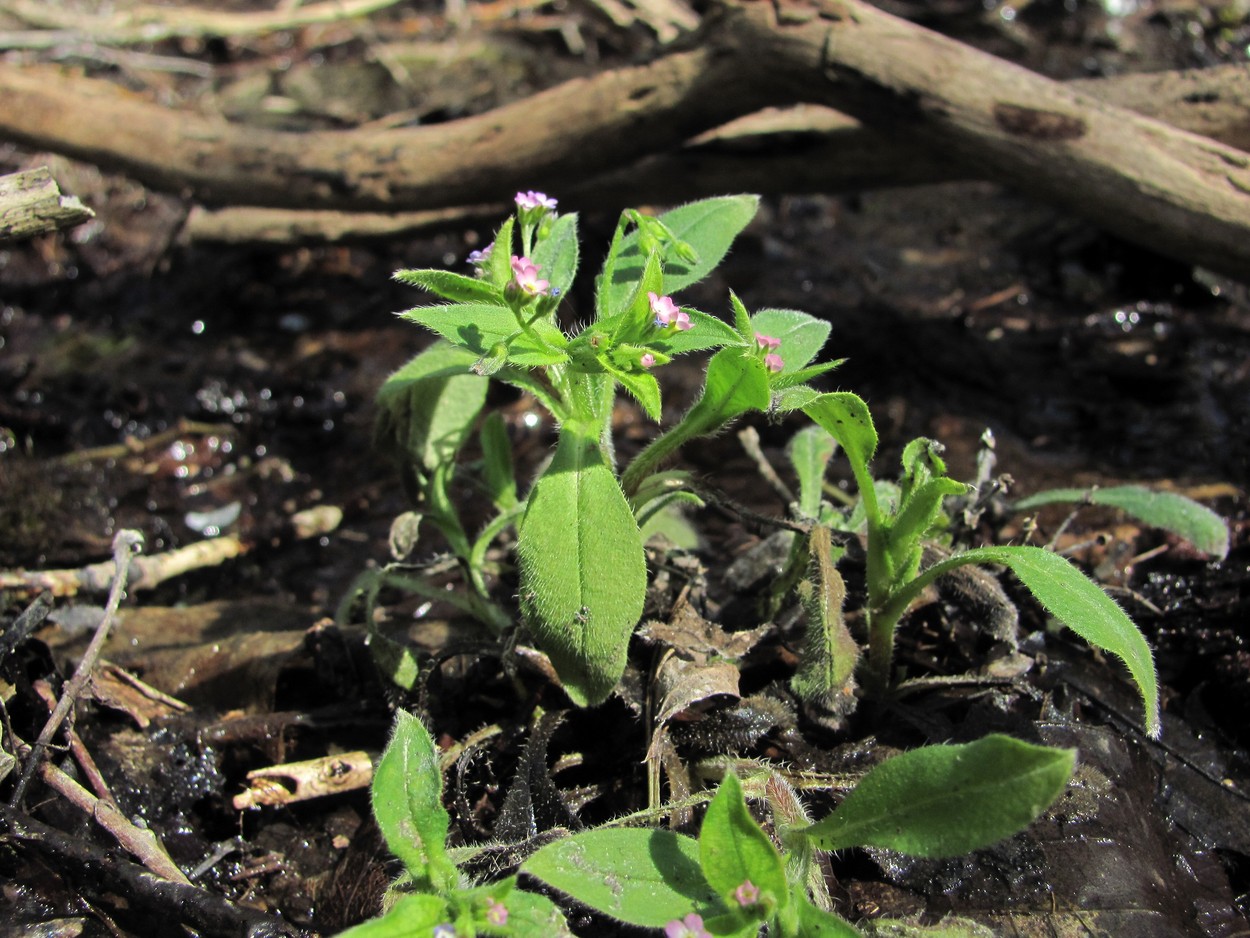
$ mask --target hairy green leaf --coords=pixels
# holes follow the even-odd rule
[[[372,805],[375,818],[391,852],[401,860],[418,889],[444,894],[456,884],[457,870],[446,854],[444,845],[449,827],[449,816],[442,803],[442,780],[433,740],[420,721],[404,711],[397,711],[394,733],[376,768],[372,784]]]
[[[479,434],[483,455],[483,467],[482,476],[488,496],[497,509],[505,510],[517,504],[517,492],[511,446],[505,422],[500,411],[491,411],[484,420]]]
[[[699,845],[694,839],[663,829],[610,828],[587,831],[546,845],[526,860],[520,869],[584,904],[623,922],[642,927],[663,928],[666,923],[695,911],[705,916],[724,910],[714,890],[707,883],[699,865]]]
[[[1187,540],[1199,549],[1219,559],[1226,558],[1229,548],[1229,531],[1225,520],[1205,506],[1178,493],[1163,491],[1153,491],[1140,486],[1127,485],[1095,489],[1063,488],[1040,492],[1016,502],[1013,507],[1017,511],[1029,511],[1040,506],[1057,502],[1088,503],[1115,507],[1150,525],[1170,532]]]
[[[679,207],[661,215],[660,219],[675,237],[688,243],[699,256],[696,262],[688,264],[675,257],[666,258],[663,292],[671,295],[703,278],[720,264],[733,241],[758,211],[758,196],[739,195],[706,199]],[[610,281],[600,284],[607,297],[604,310],[621,309],[641,272],[645,259],[639,248],[639,232],[635,230],[625,237],[615,260]]]
[[[708,883],[728,907],[733,908],[739,904],[734,899],[735,892],[748,881],[759,890],[760,900],[772,909],[789,904],[789,889],[781,856],[772,842],[751,815],[744,798],[740,782],[732,772],[728,772],[707,808],[699,836],[699,852],[700,864]]]
[[[653,339],[651,345],[671,355],[675,355],[724,346],[741,344],[736,331],[716,317],[688,307],[683,307],[690,317],[692,325],[690,329],[672,332]]]
[[[993,844],[1024,829],[1062,793],[1075,765],[1075,750],[1037,746],[1002,735],[991,735],[970,744],[926,746],[889,759],[869,772],[831,815],[797,833],[812,839],[822,849],[839,850],[857,846],[875,846],[923,857],[955,856]]]
[[[800,430],[792,437],[787,446],[787,455],[797,475],[799,486],[799,509],[805,517],[814,519],[819,516],[821,502],[823,497],[823,486],[828,465],[836,448],[836,443],[827,431],[817,426],[808,426]]]
[[[450,912],[447,901],[440,897],[428,893],[402,896],[389,911],[382,915],[339,933],[338,938],[411,938],[416,935],[429,935],[437,925],[449,922]]]
[[[770,401],[767,372],[762,361],[736,347],[719,350],[710,360],[707,368],[703,395],[692,409],[691,416],[700,427],[705,427],[704,433],[714,431],[737,416],[753,410],[760,411],[767,409]]]
[[[423,288],[445,299],[463,303],[484,303],[504,305],[502,290],[487,280],[436,269],[420,269],[418,270],[398,270],[394,275],[394,279],[407,284]]]
[[[378,414],[375,435],[379,442],[396,454],[412,460],[427,473],[453,459],[467,438],[473,423],[485,402],[487,380],[470,372],[477,356],[467,350],[438,341],[412,359],[384,382],[377,395]]]
[[[770,309],[759,310],[751,318],[753,331],[782,340],[778,351],[784,362],[783,374],[805,367],[815,358],[827,340],[831,330],[830,323],[795,309]]]
[[[820,938],[862,938],[862,933],[852,925],[831,912],[826,912],[812,904],[805,896],[798,896],[796,903],[796,909],[798,913],[799,935],[804,936],[820,936]]]
[[[564,427],[553,460],[532,489],[519,530],[517,550],[521,565],[521,604],[538,646],[549,655],[572,701],[584,707],[607,698],[624,670],[629,639],[640,617],[646,590],[646,569],[641,534],[621,489],[596,440]]]
[[[964,563],[1000,564],[1009,568],[1052,615],[1088,642],[1117,656],[1124,661],[1142,696],[1148,733],[1156,738],[1160,731],[1159,703],[1156,673],[1150,648],[1142,634],[1114,600],[1066,559],[1041,548],[1029,546],[999,546],[979,548],[959,553],[939,563],[935,568]]]
[[[576,213],[560,214],[554,222],[548,235],[535,246],[531,260],[540,267],[543,278],[550,281],[552,296],[565,297],[574,281],[579,262],[578,217]]]

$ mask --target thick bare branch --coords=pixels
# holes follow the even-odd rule
[[[188,189],[204,202],[334,211],[413,211],[477,204],[497,194],[533,185],[568,193],[581,184],[595,192],[653,200],[688,197],[705,184],[719,189],[826,190],[849,184],[893,184],[968,174],[1010,183],[1148,247],[1238,277],[1250,269],[1250,155],[1226,145],[1100,101],[1087,89],[1062,85],[853,0],[822,0],[776,6],[764,0],[722,0],[695,41],[650,63],[571,82],[480,116],[427,127],[300,134],[260,131],[205,117],[171,113],[111,87],[46,72],[0,69],[0,134],[122,169],[157,187]],[[820,103],[860,117],[873,133],[851,127],[788,141],[789,157],[777,161],[724,136],[683,148],[691,137],[766,106]],[[1139,79],[1125,100],[1135,107],[1155,107],[1159,90]],[[1201,110],[1202,93],[1183,93],[1174,114],[1208,117],[1217,109]],[[1232,77],[1217,103],[1246,103],[1248,79]],[[1219,117],[1200,129],[1229,128],[1230,139],[1246,146],[1246,131]],[[770,175],[773,186],[735,184],[737,179]]]

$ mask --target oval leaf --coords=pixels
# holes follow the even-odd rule
[[[372,806],[376,820],[389,848],[404,864],[418,890],[444,892],[455,885],[457,875],[455,867],[446,856],[444,844],[449,829],[449,816],[442,803],[442,779],[433,741],[418,718],[398,710],[394,733],[376,768],[372,784]]]
[[[646,568],[641,534],[624,495],[596,440],[563,429],[554,459],[532,489],[519,530],[517,550],[521,565],[521,605],[538,646],[550,657],[572,701],[582,706],[598,703],[608,696],[624,671],[628,641],[641,616],[646,587]]]
[[[562,297],[568,293],[576,274],[579,261],[579,252],[577,222],[578,218],[576,213],[561,214],[554,222],[548,235],[535,246],[532,260],[540,267],[543,277],[550,281],[553,296]]]
[[[815,358],[827,340],[831,330],[829,323],[801,311],[786,309],[762,309],[751,317],[753,331],[781,340],[778,351],[784,362],[783,374],[803,368]]]
[[[662,928],[670,921],[681,918],[693,911],[705,916],[724,911],[715,892],[709,887],[699,866],[699,846],[695,840],[664,829],[600,829],[580,833],[545,846],[526,860],[520,869],[586,905],[623,922],[642,927]]]
[[[1100,504],[1115,507],[1150,525],[1180,536],[1204,552],[1218,559],[1225,559],[1229,549],[1229,531],[1225,520],[1205,506],[1178,493],[1150,490],[1140,486],[1128,485],[1096,489],[1064,488],[1041,492],[1015,503],[1015,511],[1027,511],[1046,504],[1061,502]]]
[[[731,908],[734,894],[748,879],[774,907],[788,905],[789,890],[781,857],[777,849],[749,812],[737,777],[731,771],[726,776],[707,808],[699,838],[699,854],[701,867],[709,884]]]
[[[928,746],[894,757],[869,772],[831,815],[800,832],[823,850],[837,850],[857,846],[873,846],[930,858],[959,855],[997,842],[1024,829],[1062,793],[1075,765],[1075,750],[1036,746],[998,734],[969,744]]]
[[[475,303],[480,302],[504,305],[502,291],[492,283],[482,279],[435,269],[411,269],[395,271],[394,278],[398,281],[425,289],[443,298],[456,302]]]

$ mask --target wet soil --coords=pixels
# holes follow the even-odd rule
[[[123,812],[157,832],[173,858],[206,892],[325,935],[373,914],[393,868],[370,820],[366,790],[280,807],[237,811],[232,801],[257,767],[383,746],[396,705],[423,712],[441,746],[466,746],[447,782],[458,842],[523,841],[552,826],[589,825],[646,806],[645,754],[651,731],[641,710],[652,652],[640,641],[620,695],[592,712],[573,712],[539,669],[504,670],[501,650],[446,608],[396,593],[384,596],[387,622],[423,651],[428,669],[411,696],[377,676],[359,622],[335,612],[362,569],[387,561],[390,524],[409,507],[393,468],[371,448],[373,392],[428,339],[392,315],[420,299],[389,279],[394,268],[457,265],[491,230],[453,230],[404,243],[328,248],[221,248],[178,244],[182,200],[53,156],[56,178],[100,213],[90,226],[0,251],[0,569],[72,569],[107,559],[117,530],[141,530],[149,555],[234,536],[246,553],[130,593],[104,657],[182,704],[138,703],[100,681],[75,723]],[[672,733],[684,763],[730,751],[826,778],[856,771],[896,749],[999,732],[1080,749],[1080,768],[1066,796],[1026,834],[962,860],[920,862],[878,851],[835,858],[828,881],[841,911],[854,919],[972,917],[998,934],[1250,935],[1250,650],[1250,549],[1244,481],[1250,477],[1250,294],[1244,285],[1190,270],[990,184],[963,183],[906,190],[768,200],[722,270],[688,296],[699,309],[725,312],[731,286],[748,305],[802,308],[833,323],[828,355],[850,359],[825,383],[866,397],[882,434],[882,468],[916,435],[942,440],[956,478],[970,478],[987,427],[1017,495],[1057,486],[1140,482],[1190,493],[1229,518],[1233,549],[1221,562],[1107,511],[1082,512],[1061,544],[1125,604],[1154,646],[1165,698],[1163,741],[1143,736],[1137,700],[1122,671],[1070,636],[1047,631],[1042,613],[1010,583],[1029,669],[1008,683],[937,686],[832,732],[800,713],[782,688],[794,666],[793,618],[782,614],[741,664],[740,701],[727,700]],[[1246,23],[1198,4],[1138,4],[1116,18],[1094,3],[1031,3],[1018,10],[959,3],[901,6],[938,28],[1056,76],[1225,62],[1245,47]],[[28,841],[0,843],[0,933],[150,934],[151,913],[115,880]],[[649,616],[669,620],[682,585],[704,616],[736,634],[762,625],[745,556],[769,571],[769,530],[733,513],[709,511],[695,518],[701,545],[692,557],[655,555]],[[430,120],[470,110],[647,49],[646,30],[616,31],[586,11],[562,11],[598,52],[573,54],[542,24],[508,34],[509,69],[487,69],[458,97],[463,75],[448,66]],[[45,715],[32,683],[42,678],[59,687],[99,616],[102,593],[61,597],[46,625],[5,660],[7,719],[29,740]],[[272,69],[280,40],[183,49],[219,66],[213,89],[251,120],[244,78],[303,103],[283,126],[331,126],[349,119],[348,84],[315,92]],[[963,675],[997,652],[969,607],[946,597],[908,618],[898,657],[909,676]],[[764,515],[785,512],[732,433],[689,452],[687,463],[739,503]],[[524,397],[497,392],[520,466],[531,474],[552,443],[552,427]],[[32,817],[113,858],[107,838],[38,786],[26,806]],[[613,226],[617,207],[561,203],[581,214],[587,265]],[[698,391],[698,366],[672,365],[663,377],[669,414]],[[281,53],[350,67],[365,47],[351,35],[339,43]],[[627,457],[655,431],[626,403],[618,413],[619,450]],[[755,421],[764,451],[784,473],[783,445],[798,424]],[[291,519],[327,505],[343,515],[308,537]],[[206,91],[186,79],[150,78],[148,92],[175,90],[188,103]],[[0,598],[0,623],[9,624],[32,598],[13,590]],[[0,145],[4,171],[49,158]],[[1062,509],[1039,518],[1043,541],[1065,521]],[[991,533],[1020,539],[1020,522],[1000,518]],[[581,934],[609,934],[603,922],[573,916]],[[436,563],[443,547],[431,539],[417,554]],[[404,20],[381,18],[382,36]],[[813,792],[813,812],[832,802]]]

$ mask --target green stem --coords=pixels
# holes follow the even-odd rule
[[[634,458],[621,477],[621,483],[626,496],[632,498],[643,482],[667,459],[691,439],[714,432],[723,422],[697,414],[697,405],[682,421],[655,439]]]
[[[938,578],[961,566],[982,562],[982,558],[966,552],[948,557],[929,567],[885,597],[880,604],[872,604],[868,610],[869,650],[865,687],[868,695],[879,700],[889,688],[894,639],[897,625],[911,604]]]

